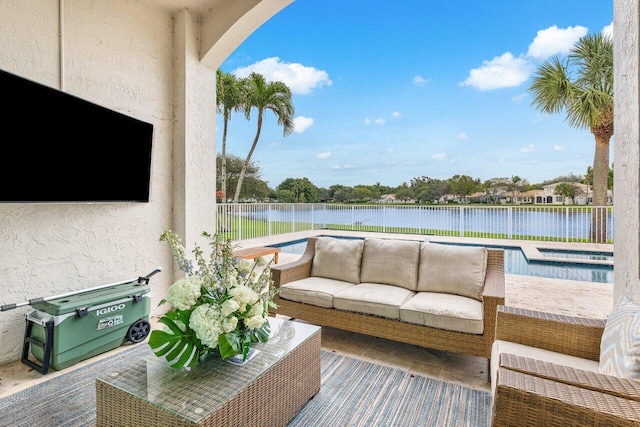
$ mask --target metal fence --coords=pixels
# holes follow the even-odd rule
[[[613,207],[573,206],[478,206],[474,205],[456,206],[409,206],[363,205],[258,203],[254,204],[218,204],[217,209],[217,230],[235,241],[307,230],[330,229],[415,234],[549,241],[578,242],[588,242],[592,241],[612,243],[614,224]]]

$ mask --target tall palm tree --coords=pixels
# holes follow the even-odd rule
[[[251,112],[254,107],[257,111],[257,130],[250,150],[243,165],[236,188],[234,199],[234,203],[238,201],[247,166],[256,147],[260,136],[264,115],[266,111],[271,111],[276,115],[278,125],[283,125],[283,133],[285,137],[292,133],[294,129],[293,116],[295,111],[292,101],[292,93],[288,86],[281,82],[267,82],[265,78],[260,74],[253,72],[245,79],[243,79],[246,94],[244,108],[245,116],[249,121]]]
[[[544,113],[556,113],[565,111],[569,125],[576,128],[589,129],[595,138],[595,149],[593,167],[593,205],[606,208],[592,210],[591,240],[595,242],[606,242],[607,179],[609,167],[609,143],[614,131],[613,98],[613,44],[610,37],[601,33],[582,37],[562,61],[557,55],[545,62],[538,68],[529,89],[534,95],[532,104]]]
[[[220,201],[225,204],[227,197],[227,167],[226,144],[228,125],[232,112],[240,110],[244,104],[244,98],[243,87],[238,79],[233,74],[224,72],[218,68],[216,75],[216,98],[217,112],[223,114],[223,130],[221,156],[221,190],[223,194]]]

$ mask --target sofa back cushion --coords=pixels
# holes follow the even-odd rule
[[[318,237],[315,247],[315,252],[312,264],[311,276],[340,280],[356,284],[360,283],[360,269],[364,244],[364,240],[346,239],[327,237]]]
[[[483,247],[452,245],[422,242],[420,252],[420,258],[417,290],[421,291],[447,293],[469,297],[481,301],[484,288],[487,264],[487,249]]]
[[[360,279],[362,283],[375,283],[399,286],[414,291],[416,291],[418,266],[420,250],[420,241],[410,241],[374,238],[367,238],[364,242],[364,246]]]

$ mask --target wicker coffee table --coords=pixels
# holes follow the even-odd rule
[[[136,362],[116,372],[107,373],[96,381],[96,425],[105,427],[130,426],[142,427],[173,426],[284,426],[297,414],[304,404],[320,390],[320,327],[288,320],[270,318],[272,336],[268,342],[254,345],[261,352],[243,366],[237,366],[214,357],[189,370],[176,370],[168,366],[165,360],[153,356]]]

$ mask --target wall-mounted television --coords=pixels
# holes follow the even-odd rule
[[[149,202],[149,197],[153,125],[13,74],[0,70],[0,98],[5,106],[0,119],[2,138],[0,145],[0,203],[48,203],[103,202]]]

